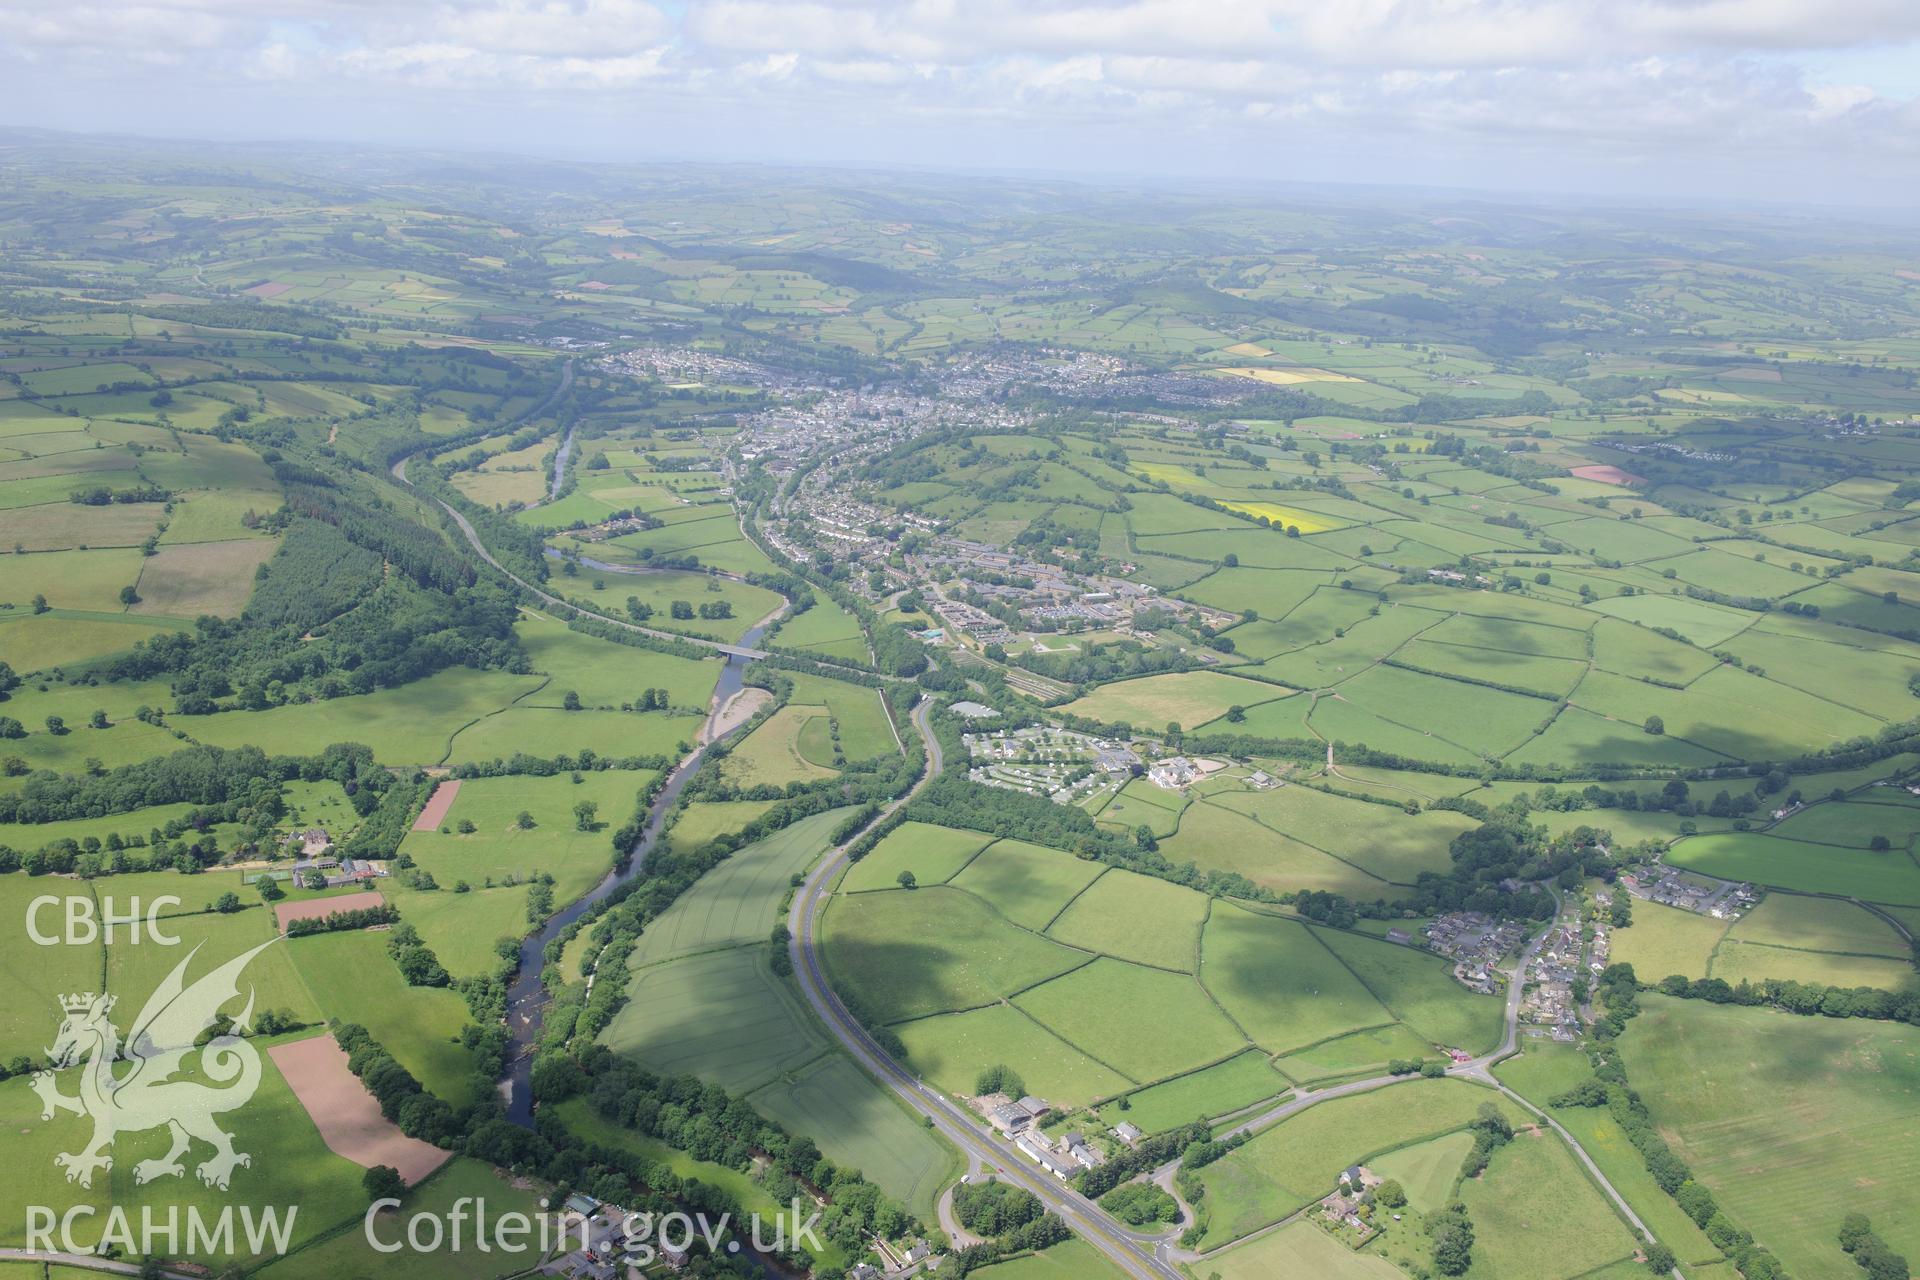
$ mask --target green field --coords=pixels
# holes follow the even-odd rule
[[[1498,998],[1468,993],[1453,980],[1448,965],[1417,950],[1340,931],[1315,929],[1313,934],[1341,959],[1389,1011],[1417,1034],[1435,1043],[1479,1053],[1492,1049],[1501,1036],[1502,1007]]]
[[[400,847],[449,891],[462,881],[476,888],[512,877],[524,880],[541,871],[554,877],[555,896],[561,903],[574,899],[604,876],[614,860],[607,834],[631,817],[638,795],[655,775],[646,771],[605,770],[581,773],[577,782],[569,775],[469,779],[463,782],[441,830],[410,831]],[[596,815],[582,831],[574,806],[584,803],[596,806]],[[532,825],[522,829],[518,820],[522,813],[531,815]],[[462,832],[464,823],[473,823],[475,831]]]
[[[1640,902],[1610,952],[1640,975],[1911,989],[1920,903],[1920,754],[1906,750],[1920,667],[1920,265],[1892,222],[1392,193],[1359,204],[1209,188],[692,166],[517,163],[199,144],[166,148],[49,134],[8,149],[0,423],[0,802],[0,857],[36,872],[148,866],[156,829],[184,819],[221,859],[270,852],[307,825],[390,855],[365,771],[473,770],[443,830],[407,833],[383,893],[457,980],[495,975],[545,875],[560,907],[604,876],[642,788],[697,740],[722,659],[570,630],[574,612],[725,643],[770,618],[755,684],[779,691],[779,709],[717,751],[665,839],[680,860],[792,800],[841,806],[734,851],[642,923],[607,1044],[653,1069],[725,1084],[928,1216],[958,1157],[832,1044],[767,939],[850,807],[894,800],[913,692],[990,704],[1001,722],[935,713],[946,773],[905,803],[906,822],[839,876],[819,930],[824,965],[849,1004],[935,1088],[961,1094],[1001,1061],[1090,1129],[1249,1113],[1291,1092],[1311,1104],[1206,1170],[1207,1276],[1419,1274],[1417,1221],[1358,1253],[1307,1223],[1244,1239],[1324,1191],[1347,1162],[1374,1157],[1430,1208],[1445,1197],[1480,1087],[1425,1079],[1319,1102],[1315,1090],[1449,1047],[1484,1054],[1501,1039],[1501,999],[1468,994],[1437,956],[1380,940],[1518,879],[1596,883],[1648,856],[1766,891],[1728,922]],[[1856,1208],[1916,1258],[1912,1030],[1647,996],[1623,1043],[1631,1081],[1675,1149],[1796,1277],[1854,1274],[1832,1232]],[[262,1006],[364,1022],[419,1079],[457,1104],[489,1097],[455,1038],[474,1016],[457,990],[405,987],[378,931],[276,941],[248,975]],[[1631,1241],[1554,1136],[1523,1135],[1463,1190],[1480,1231],[1469,1280],[1626,1280]],[[382,1277],[402,1270],[354,1245],[358,1172],[330,1155],[273,1078],[241,1195],[299,1199],[304,1250],[266,1274]],[[176,895],[196,971],[274,935],[252,877],[216,859],[202,873],[0,874],[0,915],[35,898]],[[989,750],[955,734],[1084,718],[1130,735],[1143,769],[1177,755],[1204,762],[1201,781],[1164,789],[1111,753],[1071,807],[969,784]],[[169,947],[42,946],[0,945],[0,1061],[44,1050],[63,993],[150,991],[178,959]],[[1554,1113],[1698,1280],[1729,1267],[1654,1181],[1609,1112]],[[70,1201],[49,1135],[10,1078],[0,1108],[20,1151],[1,1206]],[[1532,1033],[1499,1076],[1536,1103],[1588,1077],[1585,1056]],[[1100,1254],[1081,1242],[983,1269],[1004,1280],[1102,1273]],[[413,1198],[531,1195],[459,1160]],[[1467,864],[1484,804],[1522,846],[1496,876]],[[226,763],[170,755],[199,745],[264,753],[266,783],[235,785]],[[508,773],[514,758],[591,754],[646,769]],[[750,1195],[743,1173],[632,1143],[632,1151]],[[1304,891],[1341,895],[1359,916],[1346,930],[1306,922]],[[425,1276],[506,1271],[435,1256]],[[582,933],[558,962],[577,981],[592,941]],[[123,1158],[106,1194],[141,1206]],[[196,911],[233,888],[242,912]]]
[[[1463,1183],[1459,1194],[1475,1227],[1471,1276],[1503,1280],[1560,1280],[1588,1273],[1615,1261],[1630,1260],[1639,1241],[1557,1136],[1523,1133],[1496,1153],[1483,1177]]]
[[[1302,1221],[1206,1258],[1204,1265],[1208,1275],[1218,1275],[1221,1280],[1260,1280],[1279,1275],[1306,1275],[1333,1280],[1396,1280],[1406,1274],[1381,1257],[1351,1249],[1314,1224]]]
[[[736,947],[639,968],[629,981],[628,1000],[598,1037],[602,1043],[662,1074],[692,1072],[736,1092],[745,1092],[807,1062],[826,1048],[826,1039],[792,990],[772,974],[764,947]]]
[[[1471,1132],[1459,1131],[1396,1150],[1369,1161],[1370,1169],[1384,1179],[1398,1180],[1406,1192],[1409,1203],[1416,1212],[1429,1213],[1442,1208],[1453,1198],[1455,1185],[1459,1182],[1462,1162],[1475,1143]]]
[[[1566,1129],[1654,1234],[1655,1238],[1671,1247],[1684,1263],[1719,1262],[1722,1255],[1700,1228],[1654,1180],[1640,1154],[1607,1109],[1564,1107],[1549,1110],[1553,1120]],[[1499,1063],[1495,1075],[1541,1109],[1549,1109],[1550,1100],[1593,1076],[1585,1052],[1571,1045],[1539,1041],[1528,1045],[1522,1054]]]
[[[1612,931],[1610,959],[1633,965],[1636,974],[1651,983],[1673,974],[1695,977],[1708,977],[1716,949],[1728,931],[1728,921],[1674,907],[1637,899],[1632,905],[1632,925]]]
[[[1292,1080],[1302,1083],[1368,1074],[1383,1074],[1394,1059],[1414,1061],[1435,1056],[1434,1043],[1414,1033],[1403,1025],[1395,1023],[1336,1036],[1288,1053],[1275,1060],[1274,1066]]]
[[[1021,993],[1013,1004],[1070,1043],[1138,1083],[1162,1079],[1232,1055],[1246,1046],[1244,1037],[1190,977],[1105,958]]]
[[[795,1132],[814,1137],[830,1160],[861,1169],[868,1179],[896,1198],[925,1221],[933,1221],[933,1204],[959,1157],[944,1142],[843,1055],[831,1053],[763,1087],[748,1097],[755,1108]]]
[[[899,875],[911,871],[919,885],[932,885],[946,882],[994,840],[991,835],[909,821],[891,831],[864,857],[850,866],[838,886],[845,893],[898,888]]]
[[[1216,1247],[1275,1221],[1332,1189],[1341,1170],[1352,1163],[1464,1127],[1483,1103],[1493,1102],[1517,1121],[1519,1113],[1490,1090],[1454,1080],[1415,1080],[1314,1105],[1270,1128],[1200,1173],[1213,1214],[1201,1248]]]
[[[539,687],[545,678],[454,668],[398,688],[304,705],[290,705],[257,712],[235,711],[182,719],[196,740],[225,748],[251,744],[276,748],[291,741],[319,745],[350,741],[368,744],[383,762],[435,764],[447,759],[455,734]],[[514,748],[542,755],[537,743],[522,739],[497,754],[510,754]]]
[[[0,1117],[10,1136],[8,1170],[0,1179],[0,1245],[23,1247],[27,1204],[45,1205],[59,1213],[74,1205],[122,1206],[137,1226],[143,1206],[163,1219],[174,1208],[184,1215],[190,1206],[211,1219],[226,1205],[250,1207],[256,1213],[298,1205],[290,1238],[293,1247],[308,1243],[335,1227],[357,1222],[366,1204],[359,1167],[329,1151],[302,1107],[263,1051],[260,1085],[246,1106],[223,1116],[221,1124],[233,1134],[235,1150],[256,1156],[251,1166],[235,1170],[227,1192],[204,1186],[190,1168],[184,1178],[164,1178],[138,1187],[133,1180],[136,1163],[166,1154],[169,1139],[163,1129],[124,1134],[115,1144],[113,1170],[96,1176],[89,1190],[60,1179],[53,1156],[80,1149],[88,1131],[86,1121],[63,1113],[42,1122],[40,1102],[23,1076],[0,1082]],[[77,1220],[75,1233],[82,1241],[97,1237],[107,1221],[99,1214]],[[208,1262],[251,1259],[243,1233],[236,1229],[234,1255],[210,1257]],[[75,1091],[71,1072],[59,1084],[67,1094]]]
[[[870,656],[858,620],[830,599],[817,599],[813,607],[783,622],[769,638],[770,643],[783,647],[860,662],[870,661]]]
[[[1371,901],[1389,892],[1391,885],[1358,867],[1259,824],[1256,820],[1206,799],[1190,805],[1180,817],[1179,833],[1160,842],[1163,853],[1175,861],[1192,861],[1201,869],[1235,873],[1277,893],[1310,890],[1339,893],[1359,901]]]
[[[1210,802],[1247,814],[1271,829],[1351,863],[1386,881],[1412,885],[1422,871],[1444,871],[1448,864],[1447,846],[1454,836],[1475,825],[1467,816],[1438,810],[1407,815],[1382,806],[1331,795],[1305,786],[1291,785],[1264,792],[1223,792],[1210,797]]]
[[[1192,672],[1150,677],[1107,685],[1091,696],[1063,707],[1068,713],[1100,721],[1130,723],[1145,731],[1154,732],[1173,722],[1188,728],[1219,718],[1233,705],[1252,707],[1287,695],[1287,690],[1221,673]]]
[[[458,1041],[459,1032],[471,1019],[465,1001],[450,989],[408,986],[387,953],[385,939],[379,932],[333,932],[291,940],[285,943],[295,967],[322,1015],[329,1019],[364,1026],[425,1088],[457,1108],[478,1098],[486,1087],[475,1070],[473,1057]]]
[[[1106,869],[1100,863],[1077,858],[1067,852],[1005,838],[987,847],[950,881],[952,887],[966,891],[984,900],[1015,924],[1039,933]]]
[[[1205,897],[1191,890],[1157,879],[1117,869],[1108,871],[1075,898],[1047,929],[1048,936],[1076,947],[1159,968],[1191,972],[1198,968],[1200,930],[1209,906]]]
[[[1395,1019],[1308,926],[1217,901],[1204,931],[1200,977],[1206,988],[1255,1044],[1273,1053],[1298,1048],[1363,1027],[1392,1023]]]
[[[1008,923],[980,899],[955,888],[929,887],[908,892],[842,895],[832,900],[824,916],[823,947],[833,981],[882,1022],[986,1004],[1087,962],[1090,955],[1054,943]]]
[[[1061,1108],[1074,1108],[1126,1090],[1134,1082],[1058,1037],[1017,1007],[997,1004],[962,1012],[918,1019],[893,1026],[907,1048],[907,1061],[922,1078],[948,1093],[968,1097],[975,1093],[977,1076],[984,1067],[1002,1064],[1015,1068],[1029,1091]]]
[[[1817,844],[1756,833],[1729,833],[1696,836],[1676,843],[1667,858],[1671,864],[1726,879],[1745,880],[1778,888],[1811,893],[1830,893],[1899,905],[1920,905],[1920,864],[1903,848],[1880,852]]]
[[[1835,899],[1770,892],[1736,924],[1728,936],[1742,942],[1815,951],[1908,958],[1912,950],[1905,940],[1885,919],[1860,906]]]
[[[678,1178],[697,1181],[729,1194],[744,1219],[757,1215],[770,1223],[785,1207],[774,1202],[768,1192],[743,1171],[722,1164],[699,1159],[647,1135],[611,1124],[595,1113],[585,1099],[569,1099],[555,1106],[560,1123],[573,1133],[597,1142],[610,1142],[616,1149],[652,1164],[664,1165]],[[840,1251],[825,1244],[818,1252],[807,1251],[822,1267],[845,1265]]]
[[[777,918],[779,906],[793,876],[804,871],[827,847],[828,838],[846,815],[841,811],[830,811],[807,817],[731,854],[645,927],[629,961],[636,969],[683,955],[764,940]]]
[[[1808,1018],[1649,996],[1621,1043],[1629,1075],[1676,1152],[1720,1201],[1727,1213],[1775,1252],[1788,1270],[1805,1275],[1843,1274],[1831,1244],[1837,1222],[1848,1212],[1866,1213],[1895,1252],[1920,1254],[1920,1225],[1901,1207],[1915,1178],[1920,1120],[1911,1102],[1920,1082],[1920,1046],[1909,1027],[1863,1021]],[[1755,1097],[1766,1097],[1767,1106],[1749,1105]]]
[[[1111,1105],[1103,1109],[1103,1119],[1112,1124],[1126,1120],[1150,1135],[1197,1119],[1227,1115],[1274,1097],[1287,1089],[1288,1081],[1274,1070],[1263,1053],[1251,1050],[1225,1061],[1126,1095],[1127,1107],[1123,1110]]]
[[[789,702],[775,712],[732,747],[724,762],[723,773],[728,781],[743,788],[764,785],[773,786],[816,781],[834,776],[835,766],[830,752],[823,755],[816,740],[830,720],[824,707]]]
[[[994,1280],[1112,1280],[1124,1274],[1095,1249],[1076,1237],[1052,1246],[1042,1252],[1027,1254],[982,1268],[973,1273]]]
[[[666,847],[676,853],[686,853],[698,848],[720,836],[737,832],[771,808],[776,801],[745,801],[691,802],[680,809],[672,827],[665,835]]]
[[[262,1266],[255,1274],[275,1280],[339,1280],[343,1275],[365,1280],[461,1280],[507,1276],[524,1269],[536,1252],[484,1254],[476,1247],[470,1233],[462,1249],[447,1248],[429,1253],[404,1249],[384,1255],[371,1247],[356,1221],[354,1228]],[[375,1224],[376,1236],[384,1246],[405,1240],[405,1218],[418,1213],[446,1218],[461,1199],[484,1200],[489,1218],[511,1213],[539,1214],[538,1197],[480,1161],[457,1156],[408,1193],[399,1209],[387,1211]]]

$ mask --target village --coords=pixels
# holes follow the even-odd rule
[[[1696,872],[1678,870],[1663,863],[1654,862],[1622,870],[1618,881],[1632,897],[1718,919],[1737,920],[1759,900],[1759,891],[1750,883],[1715,879]]]
[[[1500,963],[1519,949],[1528,937],[1530,926],[1522,921],[1499,919],[1486,913],[1467,911],[1442,915],[1424,927],[1423,933],[1428,948],[1453,962],[1453,977],[1470,990],[1482,994],[1493,994],[1502,989],[1505,979],[1499,968]],[[1390,941],[1402,941],[1405,935],[1403,930],[1392,930],[1387,936]]]

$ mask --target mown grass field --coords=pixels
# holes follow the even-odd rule
[[[859,1168],[874,1183],[926,1221],[933,1221],[933,1203],[959,1161],[957,1154],[845,1056],[833,1052],[748,1095],[753,1107],[797,1133],[813,1136],[828,1157],[843,1165]]]
[[[1172,722],[1190,728],[1221,717],[1233,705],[1252,707],[1287,695],[1288,690],[1216,672],[1190,672],[1148,677],[1106,685],[1093,694],[1062,709],[1068,713],[1107,722],[1127,722],[1146,732],[1156,732]]]
[[[1713,1263],[1723,1257],[1701,1229],[1653,1179],[1637,1149],[1605,1108],[1549,1107],[1552,1098],[1593,1077],[1585,1051],[1571,1045],[1540,1041],[1528,1044],[1524,1052],[1497,1065],[1495,1075],[1567,1129],[1657,1238],[1672,1248],[1683,1263]]]
[[[804,871],[827,847],[828,836],[846,815],[837,809],[805,818],[763,839],[736,850],[646,926],[629,962],[637,968],[691,953],[764,940],[777,918],[779,905],[795,875]]]
[[[1652,902],[1636,900],[1632,905],[1632,925],[1612,932],[1610,959],[1633,965],[1636,974],[1651,983],[1673,974],[1695,977],[1709,976],[1715,950],[1728,932],[1728,921]]]
[[[1484,1176],[1462,1183],[1460,1194],[1475,1228],[1471,1276],[1497,1280],[1560,1280],[1587,1273],[1613,1262],[1630,1260],[1639,1241],[1558,1138],[1546,1131],[1524,1131],[1495,1154]]]
[[[1474,1145],[1474,1137],[1469,1131],[1451,1133],[1388,1153],[1369,1162],[1370,1169],[1382,1178],[1400,1181],[1410,1204],[1416,1212],[1429,1213],[1442,1208],[1452,1199],[1455,1184],[1459,1182],[1462,1162]]]
[[[1920,1177],[1920,1116],[1911,1103],[1920,1084],[1920,1045],[1909,1028],[1860,1020],[1809,1018],[1651,996],[1621,1042],[1628,1073],[1670,1143],[1733,1218],[1771,1248],[1790,1271],[1808,1275],[1839,1274],[1831,1238],[1842,1215],[1865,1212],[1892,1248],[1910,1256],[1920,1252],[1920,1225],[1908,1211],[1907,1189]]]

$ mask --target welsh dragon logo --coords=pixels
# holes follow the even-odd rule
[[[164,1157],[139,1161],[134,1170],[136,1184],[185,1173],[181,1160],[196,1140],[213,1147],[213,1154],[195,1169],[202,1183],[225,1190],[236,1166],[251,1166],[251,1157],[234,1149],[233,1136],[220,1128],[215,1117],[244,1105],[257,1090],[262,1073],[258,1050],[238,1033],[250,1026],[254,997],[250,988],[245,1008],[226,1030],[199,1045],[200,1036],[218,1021],[221,1008],[239,995],[238,976],[271,939],[187,985],[184,976],[199,946],[177,965],[142,1007],[124,1043],[110,1020],[116,997],[89,993],[60,998],[64,1018],[54,1045],[46,1051],[54,1069],[37,1072],[31,1081],[42,1102],[44,1121],[62,1110],[93,1119],[92,1138],[77,1152],[55,1155],[68,1180],[88,1188],[96,1170],[111,1170],[115,1135],[163,1127],[170,1129],[171,1147]],[[83,1063],[77,1096],[59,1093],[55,1073]],[[177,1078],[197,1055],[197,1076],[205,1079]],[[120,1062],[132,1064],[122,1075],[115,1072]]]

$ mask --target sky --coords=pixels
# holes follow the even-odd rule
[[[0,125],[228,140],[311,140],[517,152],[569,158],[735,161],[1161,177],[1437,186],[1508,192],[1589,193],[1636,200],[1751,201],[1885,207],[1920,205],[1920,0],[770,0],[0,0]]]

